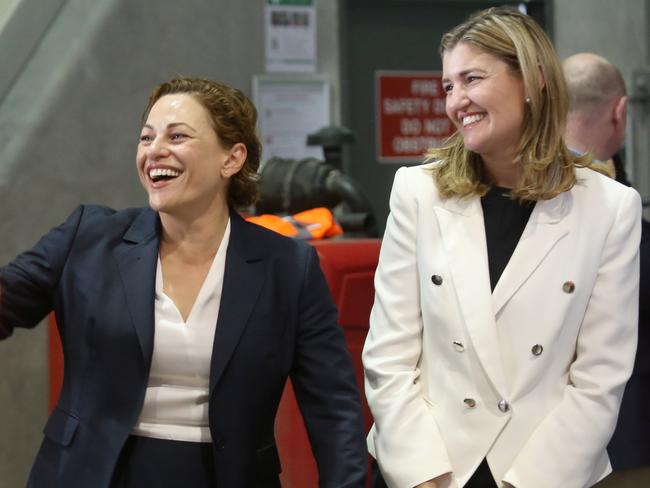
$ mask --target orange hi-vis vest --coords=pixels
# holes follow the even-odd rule
[[[334,237],[343,234],[343,230],[335,220],[331,211],[328,208],[322,207],[311,209],[289,216],[282,216],[271,214],[265,214],[257,216],[248,217],[246,220],[269,229],[286,236],[307,240],[316,240]]]

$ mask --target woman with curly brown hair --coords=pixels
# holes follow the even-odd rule
[[[290,376],[310,436],[323,487],[362,487],[366,469],[361,407],[351,361],[315,251],[312,247],[243,221],[234,207],[250,205],[256,199],[260,145],[255,133],[256,109],[241,91],[216,82],[193,78],[176,78],[157,87],[150,96],[135,160],[139,178],[149,197],[149,208],[118,211],[98,206],[81,206],[61,225],[42,238],[36,246],[0,270],[0,338],[5,338],[17,327],[34,327],[50,310],[55,313],[64,350],[65,372],[60,399],[45,428],[45,436],[27,485],[34,488],[73,487],[139,488],[144,487],[279,487],[280,463],[274,437],[274,419],[286,380]]]

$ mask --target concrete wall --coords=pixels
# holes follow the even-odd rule
[[[80,203],[100,203],[118,208],[146,204],[134,170],[134,155],[140,127],[140,117],[148,93],[156,84],[178,74],[201,76],[220,80],[250,92],[252,75],[264,72],[264,37],[263,22],[264,0],[188,0],[181,2],[161,2],[157,0],[58,0],[57,8],[49,11],[50,18],[39,20],[40,32],[34,34],[40,0],[24,0],[20,6],[24,14],[11,19],[0,34],[5,50],[0,45],[0,67],[12,66],[11,76],[0,80],[0,179],[0,264],[12,259],[18,252],[31,246],[39,236],[66,217]],[[22,487],[40,441],[47,410],[47,360],[46,327],[39,327],[33,331],[16,331],[13,337],[0,344],[0,361],[3,377],[0,390],[0,488]],[[318,70],[333,77],[334,120],[339,120],[338,84],[337,2],[318,2]],[[6,41],[20,50],[8,51]]]
[[[10,12],[13,7],[17,1],[18,0],[0,0],[0,24],[1,26],[4,22],[5,18]]]

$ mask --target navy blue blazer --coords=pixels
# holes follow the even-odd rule
[[[210,376],[209,418],[218,487],[230,488],[279,486],[280,463],[274,437],[274,419],[287,377],[291,377],[319,469],[321,487],[363,487],[367,463],[360,399],[350,358],[331,298],[314,249],[302,242],[291,240],[245,221],[231,211],[231,233],[227,254],[221,303],[214,340]],[[45,435],[30,475],[28,487],[109,488],[118,457],[139,416],[143,404],[153,349],[155,272],[159,247],[160,221],[152,209],[115,210],[97,206],[81,206],[64,223],[44,236],[34,247],[0,270],[0,339],[8,337],[15,327],[33,327],[54,309],[64,350],[64,379],[60,399],[43,430]]]
[[[638,344],[633,372],[626,386],[620,409],[616,428],[608,446],[608,451],[613,469],[617,471],[646,467],[650,466],[650,404],[650,222],[643,220],[640,248],[639,320],[638,327]]]

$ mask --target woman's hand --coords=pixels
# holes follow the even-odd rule
[[[451,474],[447,473],[440,476],[417,485],[413,488],[437,488],[438,484],[437,483],[451,476]]]
[[[429,480],[416,486],[415,488],[437,488],[438,486],[437,482],[438,482],[451,475],[447,474],[434,478],[433,479]]]
[[[437,484],[436,484],[435,480],[430,480],[416,486],[415,488],[437,488]]]

